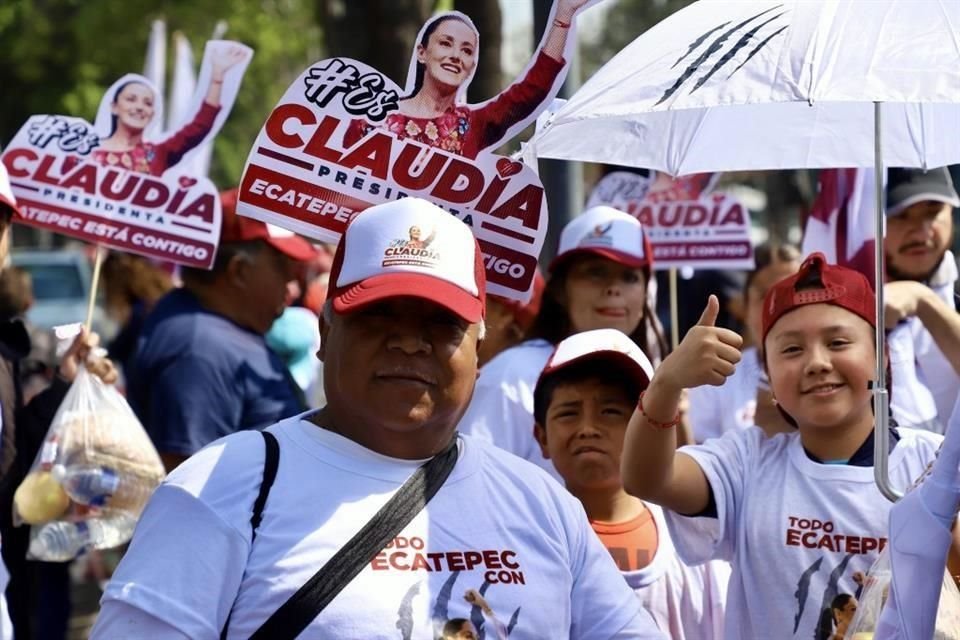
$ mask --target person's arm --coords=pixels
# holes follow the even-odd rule
[[[246,60],[248,54],[246,50],[237,46],[229,46],[218,51],[212,62],[210,82],[203,102],[216,107],[220,106],[222,89],[226,73],[236,65]]]
[[[576,13],[590,0],[558,0],[556,13],[545,38],[541,49],[544,54],[559,62],[563,62],[563,55],[569,34],[576,18]]]
[[[670,423],[677,415],[683,389],[708,384],[719,386],[732,374],[740,357],[741,337],[732,331],[714,326],[719,309],[718,299],[712,294],[698,324],[691,328],[678,347],[659,366],[641,401],[643,411],[638,407],[631,418],[626,434],[622,459],[622,475],[625,488],[631,494],[658,504],[681,514],[701,513],[709,504],[711,492],[706,475],[694,459],[683,453],[677,453],[677,436],[675,428],[661,428],[658,424]]]
[[[940,350],[955,370],[960,375],[960,314],[948,305],[929,287],[921,283],[912,281],[898,281],[884,285],[885,305],[885,324],[888,329],[892,329],[897,323],[910,316],[918,317]]]

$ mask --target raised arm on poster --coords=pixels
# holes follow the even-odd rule
[[[565,78],[577,12],[598,0],[556,0],[548,29],[535,56],[516,82],[483,104],[466,104],[466,90],[475,71],[480,43],[477,29],[467,15],[456,11],[439,14],[424,24],[415,42],[405,91],[379,72],[358,61],[342,58],[325,59],[308,68],[291,86],[267,120],[250,153],[240,189],[238,212],[328,242],[336,242],[353,214],[375,204],[413,195],[434,201],[471,226],[485,255],[489,292],[524,301],[531,291],[536,262],[547,229],[546,202],[536,173],[523,164],[489,152],[530,123],[550,103]]]
[[[241,44],[227,41],[207,42],[191,119],[172,130],[161,134],[162,98],[148,79],[132,73],[117,80],[103,95],[94,126],[79,118],[59,115],[34,115],[22,126],[2,156],[24,216],[18,221],[105,246],[195,267],[209,268],[213,263],[219,238],[221,213],[217,189],[208,178],[178,170],[177,165],[220,130],[233,104],[253,50]]]
[[[663,270],[687,266],[702,269],[752,269],[754,264],[750,230],[749,210],[735,198],[727,194],[711,191],[720,174],[707,173],[675,178],[663,173],[650,171],[642,173],[615,171],[603,177],[591,193],[587,206],[605,204],[620,209],[638,218],[646,228],[652,246],[655,270]]]

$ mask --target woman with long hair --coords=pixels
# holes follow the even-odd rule
[[[248,52],[240,46],[230,46],[219,50],[212,61],[209,84],[202,104],[192,121],[168,138],[160,142],[152,142],[144,139],[144,134],[156,115],[156,96],[153,89],[141,79],[134,78],[121,83],[115,88],[111,101],[111,129],[108,135],[100,139],[99,145],[92,153],[94,161],[105,166],[120,166],[130,171],[158,176],[181,160],[185,154],[202,142],[210,133],[221,107],[221,94],[225,76],[229,70],[247,58]]]
[[[443,13],[429,21],[422,29],[411,65],[411,76],[408,80],[408,95],[400,100],[398,110],[387,117],[382,123],[374,124],[362,119],[352,121],[345,136],[345,145],[350,147],[375,128],[385,127],[400,139],[408,139],[471,158],[486,149],[494,147],[532,115],[551,95],[559,75],[565,67],[563,55],[577,12],[590,0],[557,0],[556,14],[539,49],[525,75],[500,94],[480,105],[465,104],[466,89],[475,72],[479,47],[479,32],[468,16],[459,12]]]
[[[533,434],[533,394],[538,377],[557,344],[569,335],[595,329],[615,328],[630,336],[655,365],[667,354],[667,348],[647,292],[652,273],[652,249],[640,222],[632,216],[607,206],[597,206],[589,209],[566,225],[562,232],[557,255],[549,265],[547,283],[538,313],[526,341],[499,354],[482,368],[470,406],[460,424],[460,430],[483,438],[540,466],[556,477],[557,472],[550,461],[544,458]]]
[[[689,390],[687,414],[695,441],[701,442],[714,437],[718,437],[731,430],[760,426],[769,435],[782,431],[792,430],[775,406],[763,370],[759,341],[764,296],[771,286],[782,279],[796,273],[800,266],[800,251],[796,246],[789,244],[765,244],[757,247],[754,252],[755,268],[747,276],[743,291],[746,335],[751,346],[743,349],[742,358],[735,371],[720,387],[700,386]]]

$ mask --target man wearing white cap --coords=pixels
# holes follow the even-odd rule
[[[321,325],[327,407],[279,422],[264,433],[241,432],[216,441],[178,468],[156,492],[139,524],[129,550],[107,588],[93,637],[208,638],[395,638],[433,640],[450,621],[468,621],[491,638],[505,628],[510,638],[661,638],[590,529],[581,506],[543,473],[489,445],[455,433],[472,392],[477,370],[477,346],[483,331],[485,282],[482,255],[468,227],[426,201],[409,198],[368,209],[354,219],[341,239],[331,274],[330,296]]]

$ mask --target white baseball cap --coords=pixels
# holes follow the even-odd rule
[[[0,161],[0,204],[5,205],[11,208],[15,216],[22,216],[13,193],[6,166]]]
[[[654,369],[650,361],[637,344],[621,331],[614,329],[598,329],[574,334],[559,343],[539,376],[537,387],[549,376],[573,365],[592,360],[603,361],[618,367],[629,374],[641,389],[645,389],[652,378]]]
[[[566,225],[562,231],[557,254],[549,266],[549,271],[554,272],[559,265],[578,255],[585,254],[597,255],[634,268],[645,267],[652,267],[653,259],[650,243],[639,220],[632,216],[609,206],[602,205],[589,208]]]
[[[340,313],[350,313],[386,298],[411,296],[430,300],[445,307],[469,322],[479,322],[485,315],[485,274],[482,253],[469,227],[448,212],[425,200],[408,197],[366,209],[354,217],[347,227],[339,242],[330,276],[330,289],[334,310]]]

